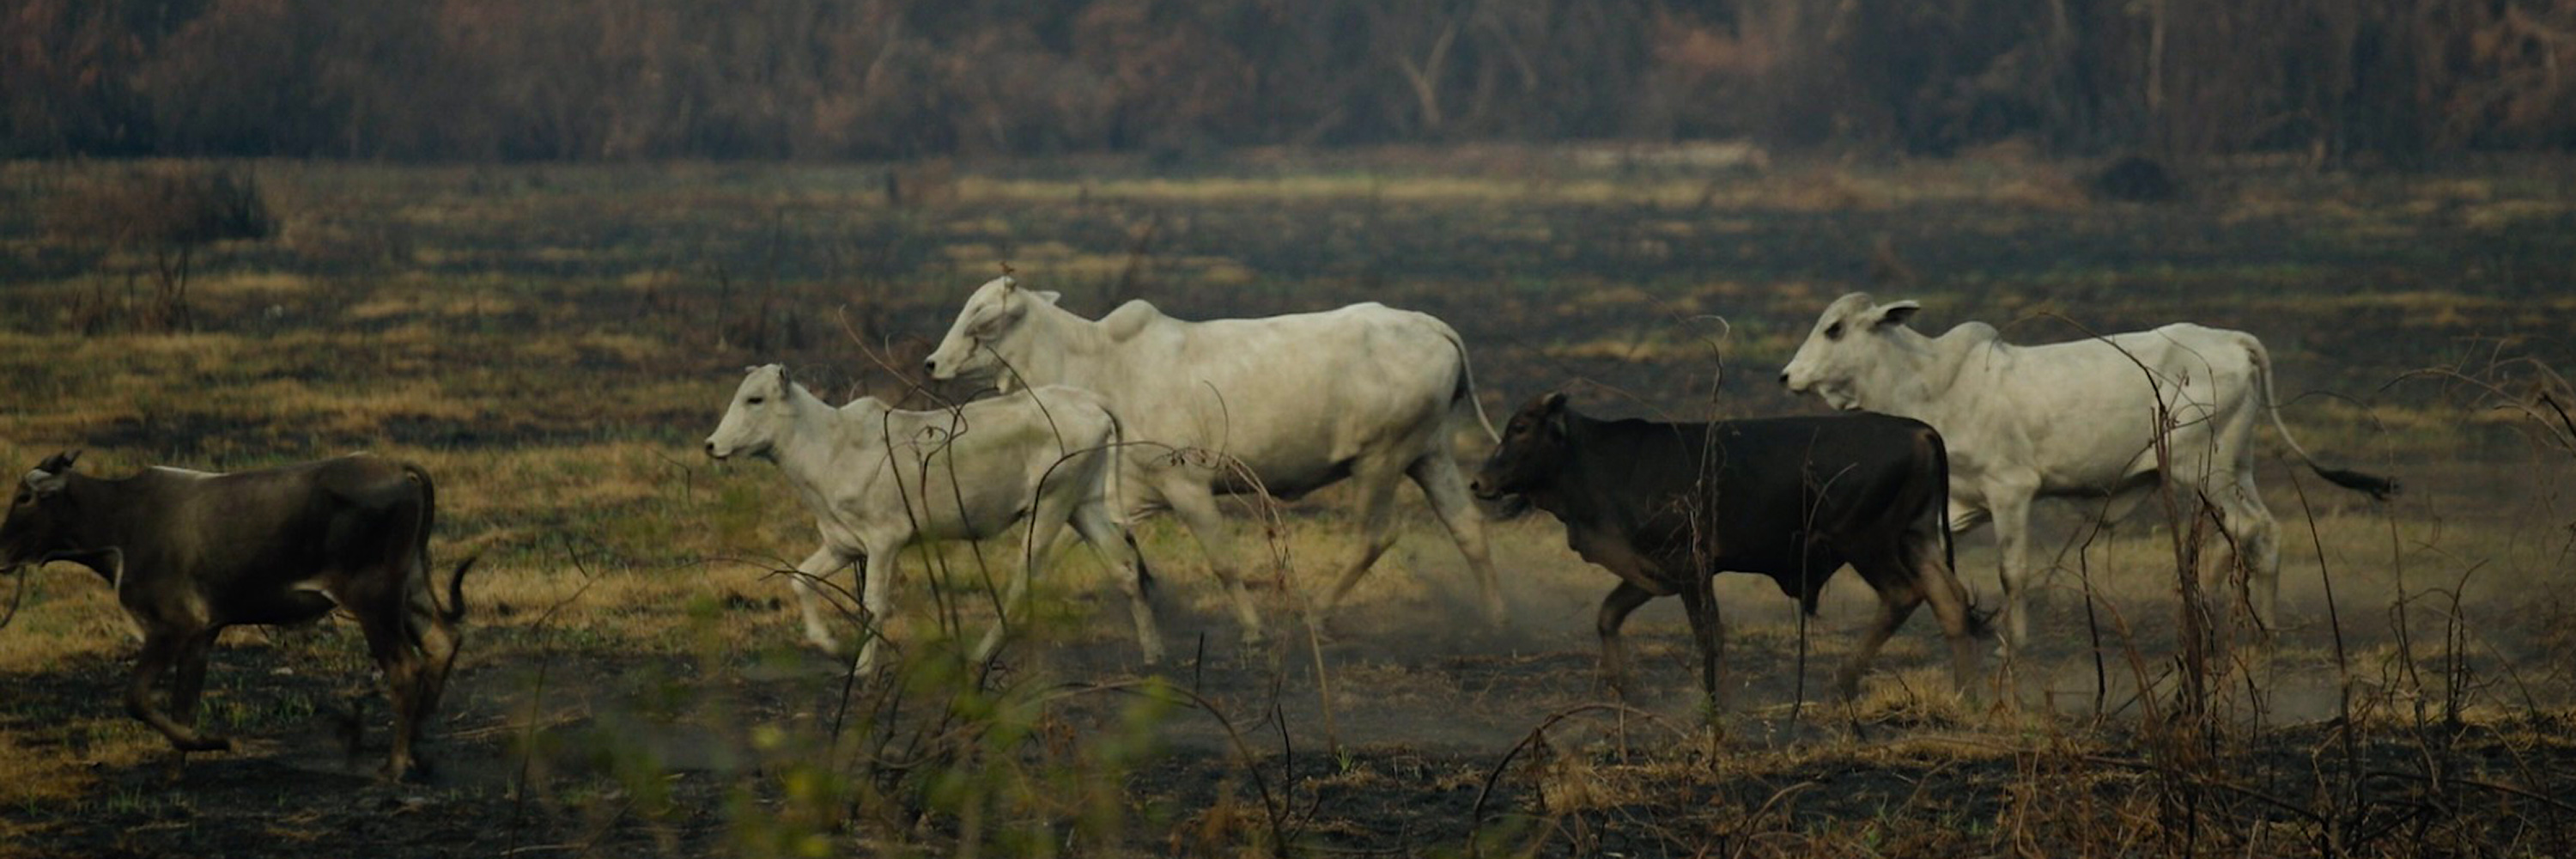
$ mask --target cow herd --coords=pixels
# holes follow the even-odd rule
[[[1500,623],[1504,608],[1476,497],[1518,497],[1562,522],[1570,548],[1619,579],[1597,614],[1605,678],[1624,682],[1623,621],[1655,596],[1680,596],[1692,630],[1703,692],[1721,689],[1723,629],[1711,581],[1716,572],[1765,573],[1810,613],[1830,576],[1849,565],[1880,599],[1880,613],[1835,679],[1848,698],[1879,647],[1925,602],[1940,620],[1960,687],[1972,682],[1985,621],[1956,575],[1951,535],[1992,520],[2000,547],[2005,652],[2028,634],[2029,508],[2040,497],[2093,499],[2112,518],[2159,486],[2207,506],[2248,575],[2251,615],[2272,624],[2278,560],[2274,522],[2254,489],[2251,433],[2267,417],[2300,459],[2334,483],[2385,498],[2393,481],[2320,466],[2291,440],[2276,411],[2268,354],[2251,334],[2184,324],[2044,346],[2014,346],[1977,321],[1930,338],[1907,327],[1919,305],[1848,294],[1827,307],[1779,380],[1845,413],[1698,423],[1593,419],[1553,392],[1530,400],[1498,433],[1481,410],[1464,340],[1439,318],[1369,303],[1319,313],[1198,322],[1175,319],[1138,300],[1092,321],[1005,276],[977,288],[922,368],[932,379],[984,381],[999,394],[948,408],[908,412],[867,396],[836,408],[771,364],[747,372],[704,450],[718,461],[744,455],[774,462],[815,519],[822,543],[792,577],[808,642],[838,650],[812,582],[859,564],[867,628],[854,668],[876,669],[900,551],[924,541],[989,538],[1028,522],[995,625],[972,652],[980,659],[996,651],[1067,525],[1110,569],[1129,602],[1144,662],[1163,658],[1147,568],[1127,523],[1154,510],[1175,512],[1226,589],[1247,644],[1265,637],[1216,497],[1247,492],[1288,499],[1348,479],[1356,492],[1360,536],[1319,605],[1326,618],[1393,542],[1390,507],[1399,477],[1417,484],[1477,578],[1488,620]],[[208,650],[224,625],[297,623],[339,607],[356,616],[389,686],[397,725],[389,773],[414,774],[413,742],[433,711],[454,655],[466,560],[449,576],[445,605],[434,596],[427,545],[436,505],[429,475],[408,464],[361,455],[231,475],[156,468],[118,480],[79,475],[68,452],[27,472],[0,527],[0,571],[61,559],[87,565],[108,580],[143,641],[125,705],[184,751],[227,747],[192,728]],[[1452,447],[1452,426],[1476,426],[1497,444],[1470,485]],[[169,714],[152,701],[153,690],[175,665]]]

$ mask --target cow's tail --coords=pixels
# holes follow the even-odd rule
[[[2242,338],[2254,366],[2261,400],[2259,404],[2269,418],[2284,443],[2300,460],[2321,477],[2339,486],[2368,494],[2375,500],[2386,500],[2401,489],[2393,479],[2351,470],[2326,468],[2299,445],[2280,416],[2274,390],[2273,373],[2267,350],[2258,339],[2249,335]]]
[[[1950,511],[1950,470],[1945,439],[1927,425],[1923,431],[1932,451],[1938,486],[1935,503],[1944,556],[1944,567],[1954,582],[1958,574],[1955,549],[1955,538]],[[1993,637],[1994,631],[1991,621],[1995,611],[1978,606],[1972,593],[1968,593],[1966,607],[1967,634],[1980,639]]]
[[[403,468],[408,478],[421,488],[421,508],[415,538],[421,576],[429,576],[432,570],[428,547],[435,520],[436,494],[434,481],[426,471],[415,464],[403,463]],[[465,611],[462,583],[467,572],[479,559],[479,553],[463,560],[453,568],[448,583],[448,594],[444,606],[439,603],[435,580],[424,582],[431,609],[431,615],[438,623],[451,628],[463,620]]]
[[[1456,351],[1460,361],[1459,373],[1454,382],[1451,398],[1453,412],[1463,402],[1468,406],[1492,443],[1500,444],[1501,437],[1483,409],[1477,395],[1469,353],[1462,339],[1453,328],[1435,319],[1434,324],[1440,333]]]
[[[1104,504],[1116,523],[1134,561],[1140,593],[1150,597],[1155,587],[1155,579],[1133,534],[1123,494],[1124,480],[1123,460],[1127,453],[1123,425],[1115,411],[1103,409],[1110,422],[1110,435],[1102,451],[1105,458],[1101,465],[1100,490],[1100,503]]]

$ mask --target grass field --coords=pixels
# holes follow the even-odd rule
[[[479,552],[466,661],[428,751],[443,769],[425,786],[377,785],[384,716],[354,623],[228,634],[214,661],[205,720],[247,743],[183,764],[115,701],[135,646],[99,578],[62,563],[26,575],[23,608],[0,633],[0,855],[698,855],[1475,852],[1655,855],[2566,855],[2576,850],[2576,609],[2570,602],[2576,427],[2554,422],[2532,364],[2576,368],[2576,170],[2551,160],[2465,165],[2436,175],[2340,176],[2237,163],[2197,171],[2185,201],[2151,207],[2088,200],[2076,164],[1993,158],[1889,165],[1783,162],[1762,171],[1706,172],[1544,148],[1323,153],[1252,152],[1184,165],[1115,159],[932,165],[383,166],[249,163],[278,224],[274,236],[194,250],[184,330],[158,324],[154,253],[64,231],[65,206],[132,173],[202,165],[18,163],[0,167],[0,465],[80,447],[92,475],[163,464],[228,471],[362,449],[419,461],[439,480],[438,559]],[[1869,616],[1866,589],[1841,580],[1810,626],[1763,580],[1723,576],[1733,686],[1717,746],[1700,730],[1679,610],[1652,604],[1628,628],[1643,672],[1625,705],[1595,684],[1591,614],[1611,578],[1575,559],[1544,515],[1494,529],[1513,625],[1479,622],[1463,563],[1407,489],[1404,533],[1327,640],[1294,621],[1348,543],[1338,493],[1238,507],[1278,644],[1243,650],[1201,557],[1168,519],[1139,525],[1163,588],[1172,663],[1145,671],[1105,574],[1077,550],[1042,591],[1043,616],[991,666],[963,666],[937,641],[988,623],[983,581],[1008,570],[1009,546],[953,546],[906,561],[897,677],[851,682],[834,659],[802,649],[781,569],[812,548],[811,520],[767,464],[712,465],[698,450],[746,365],[782,361],[829,400],[865,393],[929,403],[908,377],[970,289],[1008,266],[1087,316],[1142,297],[1183,318],[1281,313],[1372,299],[1441,315],[1466,336],[1489,413],[1563,387],[1588,411],[1692,418],[1815,412],[1773,381],[1826,302],[1852,289],[1921,300],[1927,330],[1981,318],[2028,342],[2187,320],[2253,331],[2270,347],[2300,442],[2330,461],[2398,477],[2407,492],[2383,505],[2290,474],[2265,440],[2265,496],[2282,521],[2285,630],[2265,657],[2196,659],[2178,632],[2176,531],[2149,511],[2099,535],[2072,504],[2049,511],[2039,537],[2061,569],[2042,596],[2037,653],[1966,701],[1948,695],[1930,622],[1909,625],[1853,707],[1819,705],[1827,671]],[[1962,578],[1997,600],[1990,537],[1962,538]],[[354,707],[376,744],[355,752],[334,736]]]

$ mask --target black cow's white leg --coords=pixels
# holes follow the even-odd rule
[[[840,644],[821,615],[821,596],[815,581],[828,581],[829,575],[850,564],[849,556],[826,544],[797,565],[796,575],[790,577],[790,583],[798,602],[806,638],[811,645],[828,652],[838,652]]]
[[[1242,642],[1247,646],[1260,645],[1265,639],[1262,623],[1237,566],[1231,539],[1208,486],[1192,480],[1169,481],[1161,488],[1166,502],[1199,544],[1213,572],[1228,591],[1242,630]]]
[[[1651,592],[1622,580],[1603,600],[1596,617],[1596,627],[1602,650],[1601,670],[1604,682],[1616,693],[1624,697],[1626,692],[1627,662],[1621,632],[1625,621],[1634,610],[1654,597]]]
[[[1072,522],[1075,530],[1117,579],[1120,587],[1127,596],[1143,659],[1149,665],[1159,663],[1164,657],[1164,649],[1147,583],[1148,573],[1128,531],[1103,503],[1087,503],[1075,510]]]
[[[1352,481],[1358,494],[1357,517],[1359,521],[1360,541],[1330,590],[1319,612],[1321,618],[1331,618],[1348,594],[1394,541],[1391,510],[1396,473],[1376,463],[1362,463],[1354,467]]]
[[[1496,571],[1492,563],[1482,512],[1476,507],[1456,464],[1445,449],[1416,461],[1409,470],[1410,476],[1422,490],[1435,515],[1443,522],[1477,579],[1488,621],[1497,626],[1507,624],[1508,618]]]

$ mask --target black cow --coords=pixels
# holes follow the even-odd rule
[[[1880,618],[1836,677],[1839,694],[1848,699],[1877,651],[1919,604],[1930,600],[1952,645],[1955,679],[1964,689],[1978,661],[1972,640],[1985,626],[1953,572],[1945,523],[1947,464],[1942,441],[1930,427],[1916,420],[1868,413],[1678,424],[1634,420],[1596,421],[1567,408],[1563,393],[1551,393],[1533,401],[1516,414],[1471,488],[1489,500],[1516,493],[1565,523],[1570,548],[1623,579],[1603,602],[1598,617],[1605,674],[1616,687],[1625,675],[1619,628],[1634,609],[1655,596],[1681,595],[1699,649],[1703,690],[1716,696],[1723,630],[1710,579],[1725,571],[1768,574],[1811,615],[1827,578],[1849,562],[1881,598]]]
[[[463,607],[461,581],[473,558],[458,564],[448,584],[448,605],[440,607],[431,590],[428,544],[435,508],[434,486],[426,472],[408,463],[362,455],[225,475],[158,467],[121,479],[96,479],[71,471],[77,451],[50,457],[26,474],[0,527],[0,572],[60,559],[85,565],[106,578],[142,638],[141,656],[124,695],[128,713],[160,730],[181,752],[229,750],[230,741],[193,730],[210,647],[225,626],[293,624],[317,618],[338,606],[355,615],[388,685],[396,722],[388,774],[401,779],[419,773],[412,744],[434,711],[453,661]],[[171,697],[175,720],[153,703],[152,689],[174,664],[178,675]]]

